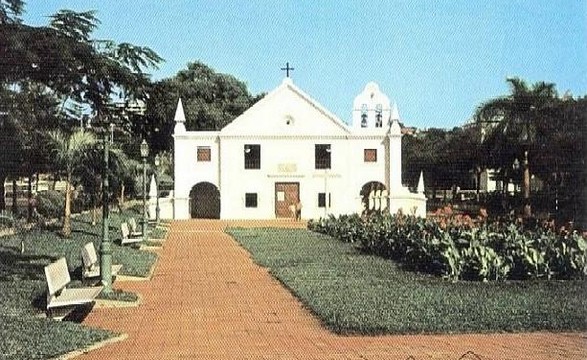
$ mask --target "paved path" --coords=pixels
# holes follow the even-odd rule
[[[345,337],[332,334],[321,327],[316,319],[286,290],[263,269],[253,263],[246,251],[222,231],[227,223],[218,221],[184,221],[174,222],[151,281],[114,283],[118,287],[141,293],[144,303],[137,308],[94,309],[85,321],[86,325],[110,329],[128,334],[126,340],[90,352],[77,359],[322,359],[451,359],[533,359],[587,359],[587,335],[542,333],[482,335]],[[294,222],[233,223],[237,225],[263,225],[298,226]],[[469,350],[475,353],[463,357]]]

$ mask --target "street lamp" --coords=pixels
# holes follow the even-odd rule
[[[160,216],[159,195],[159,185],[160,187],[159,178],[159,172],[160,160],[159,155],[156,155],[155,158],[154,162],[155,166],[155,171],[156,191],[156,210],[155,208],[156,214],[156,225],[159,225],[160,220]]]
[[[108,174],[109,152],[107,135],[105,133],[103,142],[104,154],[103,153],[104,169],[102,184],[102,201],[103,205],[102,224],[102,241],[100,245],[100,253],[101,257],[100,268],[101,282],[104,287],[103,292],[108,293],[112,292],[112,275],[111,271],[112,265],[112,254],[111,243],[109,237],[109,212],[108,193],[109,187]]]
[[[146,179],[147,175],[146,168],[146,162],[149,152],[149,146],[144,138],[140,146],[140,153],[143,163],[143,214],[142,231],[143,241],[147,240],[147,217],[146,196]]]
[[[518,175],[518,171],[520,168],[520,163],[517,157],[515,159],[512,165],[512,168],[514,171],[513,177],[518,178],[517,173]],[[513,183],[514,187],[514,195],[516,194],[517,186],[515,182]]]
[[[113,143],[114,137],[114,131],[115,125],[114,123],[110,123],[109,128],[110,126],[110,143]]]

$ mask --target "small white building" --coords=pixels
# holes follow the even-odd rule
[[[425,217],[426,209],[422,177],[417,193],[411,193],[401,184],[401,133],[397,109],[374,83],[369,83],[355,99],[352,112],[352,124],[348,126],[295,85],[290,78],[285,78],[281,84],[228,125],[219,131],[185,131],[185,117],[180,98],[175,116],[174,145],[174,178],[173,219],[200,218],[257,219],[291,218],[296,204],[301,203],[301,218],[317,218],[332,214],[336,215],[369,211],[399,211]]]

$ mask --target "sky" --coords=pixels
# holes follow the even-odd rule
[[[199,60],[218,72],[230,74],[245,82],[252,94],[271,91],[282,82],[286,72],[280,70],[288,62],[294,69],[290,75],[295,84],[345,122],[350,121],[353,101],[369,81],[375,81],[386,95],[397,104],[401,120],[408,126],[447,128],[462,125],[472,117],[476,108],[485,101],[510,93],[506,78],[517,76],[531,83],[542,81],[555,83],[560,96],[569,90],[575,97],[587,95],[587,0],[497,0],[493,1],[467,0],[412,1],[404,0],[298,0],[164,0],[27,0],[23,20],[28,25],[47,25],[48,16],[63,8],[79,11],[95,10],[101,22],[93,37],[149,47],[166,60],[158,69],[149,71],[154,80],[171,77],[191,62]]]

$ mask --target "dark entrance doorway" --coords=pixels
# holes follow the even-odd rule
[[[299,183],[292,183],[280,182],[275,184],[275,213],[277,218],[293,217],[292,206],[296,207],[295,206],[299,201]]]
[[[215,185],[208,182],[202,182],[195,185],[190,192],[190,213],[192,218],[219,219],[220,217],[220,193],[218,189]]]

